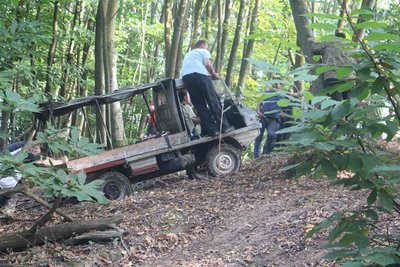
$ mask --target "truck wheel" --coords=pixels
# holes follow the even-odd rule
[[[206,166],[210,175],[212,176],[223,175],[231,173],[235,173],[239,170],[241,162],[240,157],[239,151],[235,148],[228,144],[221,144],[220,150],[218,145],[214,146],[207,154],[206,159]]]
[[[104,182],[100,187],[99,189],[103,192],[106,198],[112,200],[119,200],[124,198],[128,196],[132,193],[131,185],[127,177],[121,173],[113,171],[109,171],[102,174],[96,179],[100,179],[105,181]]]

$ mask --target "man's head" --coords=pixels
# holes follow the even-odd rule
[[[282,88],[282,84],[278,82],[275,83],[271,86],[276,89],[281,89]]]
[[[180,101],[183,104],[188,104],[190,103],[190,99],[189,95],[187,91],[183,90],[184,91],[179,91],[178,94]]]
[[[195,49],[196,48],[208,49],[208,46],[206,41],[204,40],[198,40],[195,45]]]
[[[39,155],[41,152],[41,148],[39,144],[34,144],[32,145],[27,148],[27,152],[32,154],[35,155]]]

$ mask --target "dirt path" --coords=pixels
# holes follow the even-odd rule
[[[122,213],[125,217],[120,227],[128,231],[122,244],[119,240],[101,244],[94,243],[72,247],[48,243],[44,246],[31,248],[25,251],[0,254],[0,263],[30,264],[42,266],[127,266],[322,266],[334,266],[335,264],[322,259],[324,251],[317,248],[325,242],[324,232],[305,240],[306,234],[316,223],[338,211],[360,205],[361,193],[356,194],[340,188],[329,187],[327,181],[314,181],[307,179],[296,180],[283,178],[277,171],[284,160],[281,156],[260,159],[243,166],[239,174],[229,177],[220,177],[201,181],[189,180],[183,175],[168,176],[142,184],[132,197],[118,203],[114,201],[102,206],[91,203],[82,203],[78,205],[67,205],[63,208],[75,217],[85,220]],[[16,213],[15,222],[11,224],[0,223],[0,234],[29,225],[45,210],[37,207]]]

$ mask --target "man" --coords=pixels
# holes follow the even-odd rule
[[[201,132],[200,122],[200,118],[195,114],[192,107],[191,106],[191,100],[189,95],[187,91],[183,90],[178,92],[179,98],[181,103],[183,115],[191,137],[194,139],[199,137]]]
[[[213,84],[211,79],[221,79],[221,77],[214,69],[211,60],[211,56],[206,41],[200,40],[195,44],[195,48],[185,55],[182,65],[181,74],[184,83],[191,96],[192,103],[200,117],[202,130],[204,135],[208,135],[215,136],[219,135],[219,130],[221,121],[222,119],[222,132],[229,132],[235,129],[233,126],[230,126],[226,118],[221,115],[221,106]]]
[[[275,83],[272,85],[272,89],[265,91],[267,95],[266,99],[262,102],[258,104],[257,109],[257,114],[260,118],[262,126],[260,130],[260,134],[256,138],[254,146],[254,158],[260,158],[260,153],[261,143],[262,143],[265,130],[267,130],[267,139],[264,145],[263,150],[263,154],[268,154],[273,150],[276,138],[276,132],[279,128],[282,115],[282,111],[277,102],[284,97],[277,94],[277,90],[281,89],[281,83]]]
[[[355,60],[350,56],[348,51],[344,51],[343,47],[340,46],[341,41],[337,40],[332,41],[318,42],[312,42],[312,52],[317,55],[321,55],[321,59],[323,64],[333,66],[345,66],[355,62]],[[346,80],[340,79],[339,79],[335,70],[329,70],[323,74],[324,84],[324,88],[339,85],[347,80],[353,79],[355,78],[354,72],[350,73],[347,77],[345,77]],[[333,99],[340,101],[351,97],[351,91],[349,90],[341,93],[339,92],[334,92],[330,94]],[[340,32],[336,32],[334,36],[341,38],[346,38],[345,34]]]

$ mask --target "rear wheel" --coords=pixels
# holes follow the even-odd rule
[[[213,176],[229,174],[238,172],[241,164],[240,153],[236,148],[231,145],[227,144],[221,144],[221,148],[217,145],[212,148],[207,154],[206,159],[206,166],[210,175]]]
[[[106,198],[112,200],[119,200],[124,198],[128,196],[132,193],[131,185],[127,177],[121,173],[119,172],[114,171],[110,171],[102,174],[95,179],[105,180],[104,181],[104,182],[100,187],[99,189],[103,192]]]

